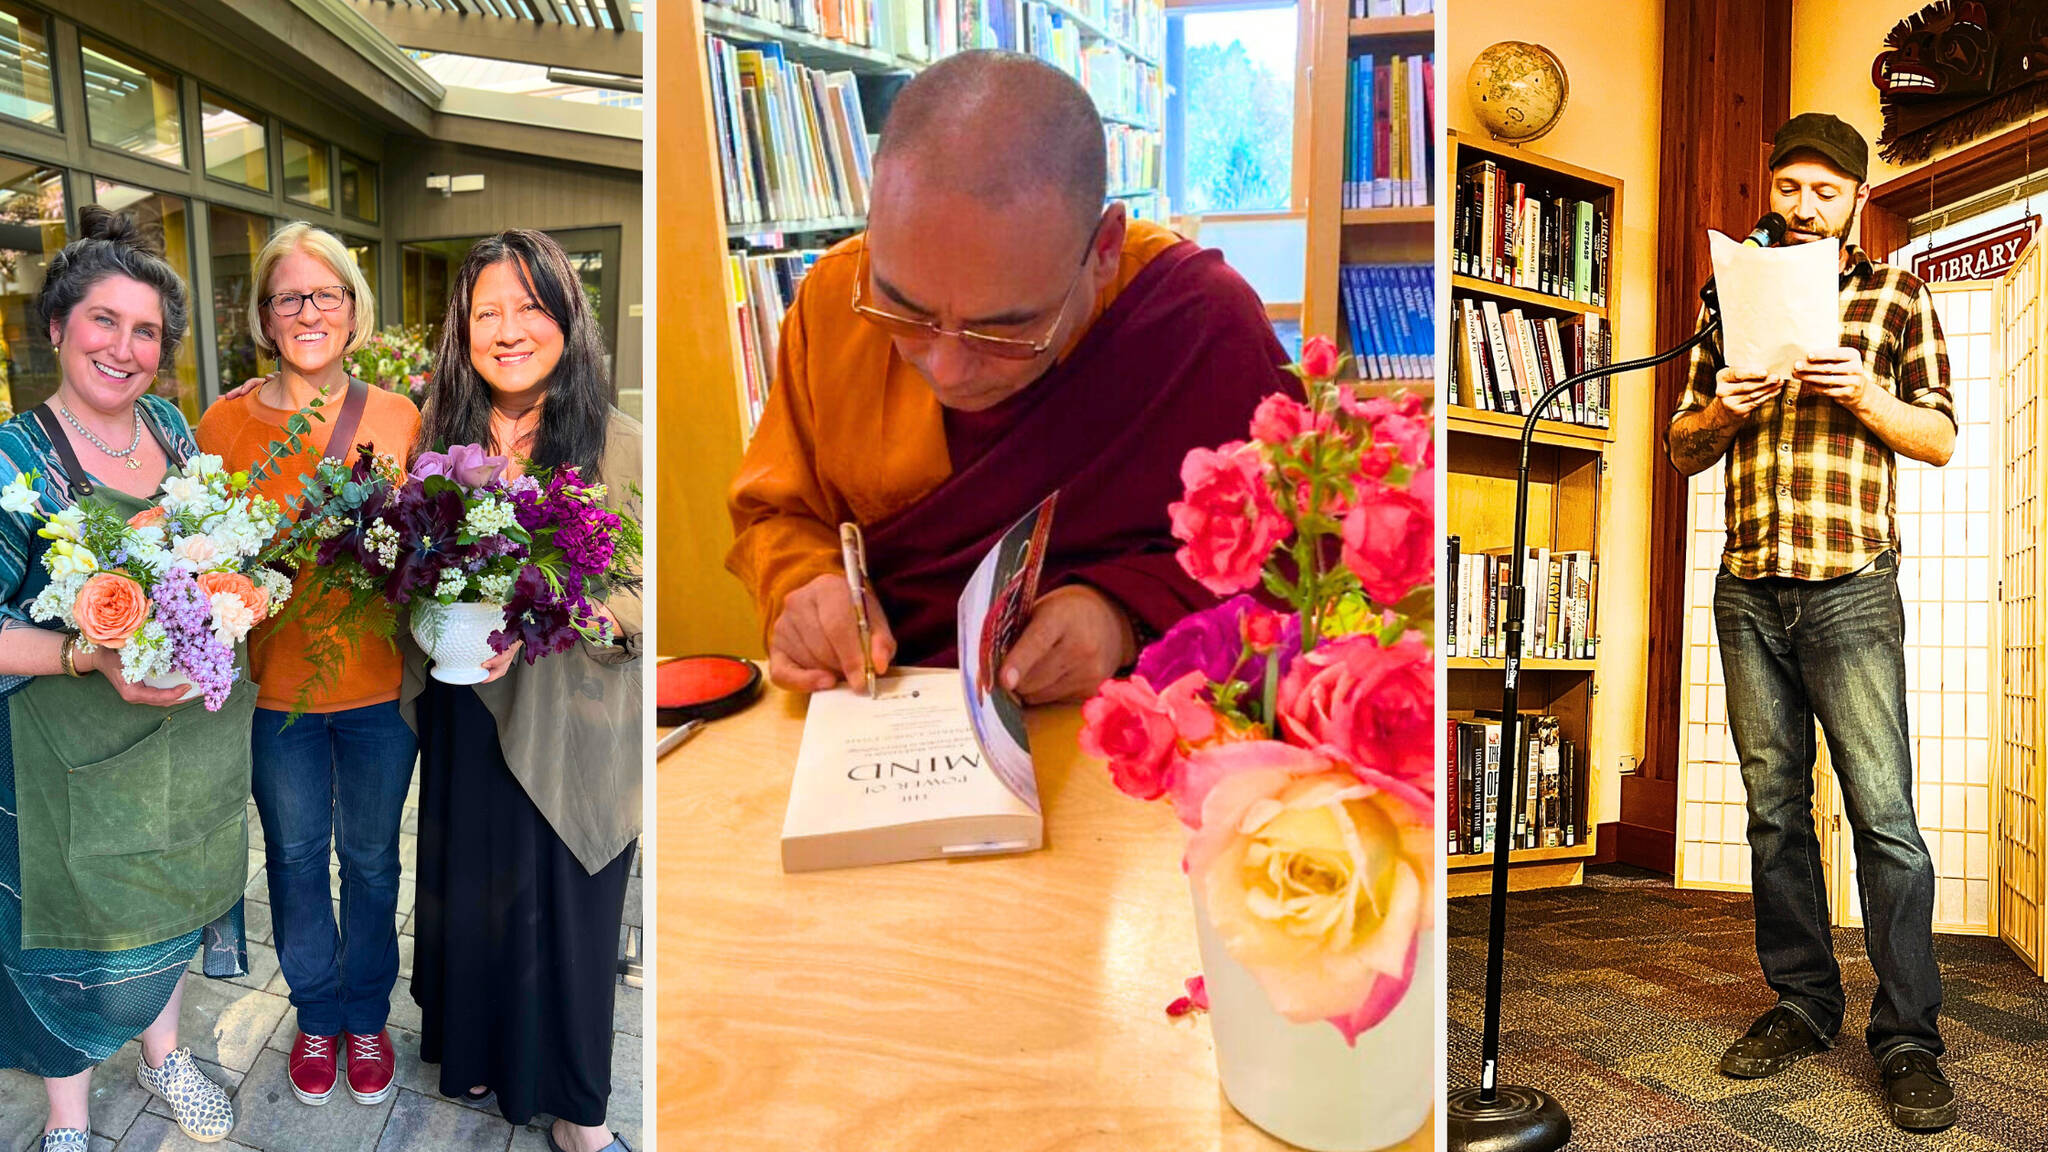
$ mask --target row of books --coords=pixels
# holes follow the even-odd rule
[[[743,436],[750,440],[765,407],[776,364],[783,318],[795,300],[798,285],[823,252],[819,250],[794,250],[761,254],[730,253],[727,258],[732,305],[740,339],[742,364]]]
[[[1359,377],[1370,380],[1433,380],[1435,370],[1434,309],[1434,268],[1427,264],[1365,264],[1340,267],[1340,295]]]
[[[1108,166],[1107,188],[1110,193],[1126,193],[1141,189],[1157,188],[1161,178],[1161,150],[1159,133],[1117,124],[1104,124]]]
[[[1507,836],[1513,850],[1573,847],[1587,840],[1587,765],[1575,743],[1563,737],[1557,716],[1523,714],[1517,724],[1518,748],[1506,750],[1504,726],[1498,715],[1480,715],[1470,719],[1447,718],[1444,787],[1447,852],[1452,856],[1494,852],[1499,834]],[[1497,812],[1502,772],[1516,774],[1508,813]]]
[[[1597,646],[1595,627],[1599,563],[1589,551],[1530,547],[1524,556],[1523,658],[1528,659],[1594,659]],[[1511,547],[1466,551],[1460,534],[1446,536],[1446,585],[1450,600],[1446,612],[1444,650],[1451,657],[1505,658],[1505,625],[1512,596]]]
[[[1420,206],[1434,203],[1433,186],[1435,139],[1434,64],[1432,55],[1359,55],[1351,57],[1346,116],[1346,165],[1341,204],[1346,209],[1397,206]]]
[[[1533,189],[1500,164],[1487,159],[1459,170],[1453,226],[1453,266],[1460,274],[1602,307],[1606,307],[1611,224],[1608,212],[1589,202]]]
[[[929,62],[966,49],[999,48],[1024,51],[1021,30],[1044,14],[1072,26],[1076,15],[1151,59],[1159,60],[1163,47],[1163,0],[1070,0],[1054,6],[1025,0],[723,0],[706,8],[713,13],[723,10],[769,22],[796,32],[867,48],[911,62]]]
[[[1434,0],[1350,0],[1349,14],[1352,19],[1376,18],[1392,16],[1428,14],[1433,11]]]
[[[873,163],[857,83],[852,72],[827,72],[785,59],[781,45],[736,43],[709,35],[707,45],[715,125],[718,135],[728,221],[743,224],[782,220],[808,220],[865,215]]]
[[[1459,295],[1452,300],[1452,394],[1462,406],[1526,416],[1545,392],[1569,376],[1613,363],[1611,328],[1595,313],[1561,319],[1525,315],[1520,309],[1502,309],[1496,300]],[[1611,377],[1601,376],[1579,382],[1552,400],[1543,418],[1603,429],[1610,424]]]

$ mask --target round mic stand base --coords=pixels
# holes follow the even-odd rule
[[[1481,1088],[1458,1089],[1448,1094],[1446,1105],[1448,1124],[1447,1152],[1555,1152],[1571,1142],[1571,1121],[1557,1101],[1539,1089],[1506,1085],[1497,1087],[1493,1102],[1483,1102]]]

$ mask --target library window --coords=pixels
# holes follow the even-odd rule
[[[207,173],[210,177],[261,191],[268,191],[270,187],[266,128],[260,114],[208,93],[203,93],[201,100],[203,153]]]
[[[179,168],[185,167],[178,75],[90,37],[80,37],[89,138],[93,144],[142,157]]]
[[[176,272],[190,284],[192,275],[188,205],[184,198],[97,178],[94,182],[94,200],[100,205],[134,220],[145,235],[160,237],[165,257]],[[177,402],[190,420],[197,420],[201,407],[198,379],[196,333],[188,328],[186,337],[180,341],[172,365],[161,367],[150,390]],[[188,325],[193,311],[188,308]],[[54,391],[54,378],[49,386]]]
[[[45,334],[39,332],[34,302],[50,258],[68,241],[63,171],[24,160],[0,155],[0,407],[7,416],[41,401],[55,391],[58,375],[55,357]]]
[[[33,10],[6,0],[0,0],[0,114],[43,128],[58,128],[48,42],[48,18]]]
[[[340,209],[344,214],[368,223],[376,223],[378,218],[378,170],[375,165],[343,151],[339,164],[340,190]]]
[[[332,199],[328,149],[325,144],[290,129],[283,130],[284,194],[286,198],[323,210],[331,207]]]
[[[1296,52],[1299,31],[1297,6],[1291,4],[1168,10],[1166,63],[1168,88],[1167,192],[1177,211],[1197,213],[1285,211],[1290,207],[1293,165]]]

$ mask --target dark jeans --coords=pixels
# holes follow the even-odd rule
[[[1714,609],[1725,675],[1729,724],[1747,790],[1757,951],[1768,986],[1830,1040],[1844,1022],[1844,994],[1832,944],[1820,846],[1814,829],[1815,718],[1823,728],[1853,834],[1867,950],[1879,980],[1865,1037],[1877,1056],[1903,1044],[1944,1052],[1937,1030],[1942,988],[1932,949],[1933,866],[1917,825],[1913,801],[1903,648],[1904,617],[1897,586],[1898,557],[1888,551],[1859,573],[1832,580],[1740,579],[1723,572],[1717,577]]]
[[[400,873],[399,837],[404,803],[416,758],[416,738],[393,702],[331,713],[303,715],[287,727],[285,712],[258,708],[253,725],[253,793],[265,834],[266,867],[277,951],[301,1030],[311,1035],[374,1034],[385,1027],[398,970],[396,910]],[[329,871],[330,845],[338,849],[341,885],[339,929],[330,899]]]

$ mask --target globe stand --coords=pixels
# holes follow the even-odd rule
[[[1495,794],[1495,853],[1493,858],[1480,1086],[1449,1092],[1446,1103],[1448,1126],[1447,1152],[1556,1152],[1571,1140],[1571,1119],[1557,1101],[1537,1088],[1499,1085],[1498,1076],[1511,839],[1501,828],[1520,807],[1517,789],[1522,772],[1500,771]],[[1568,377],[1551,387],[1531,406],[1521,431],[1510,582],[1504,638],[1501,748],[1512,752],[1516,746],[1526,590],[1524,565],[1527,549],[1531,450],[1538,420],[1556,397],[1582,381],[1660,365],[1689,351],[1720,330],[1718,302],[1711,280],[1701,293],[1709,318],[1689,340],[1654,356],[1596,368]]]

